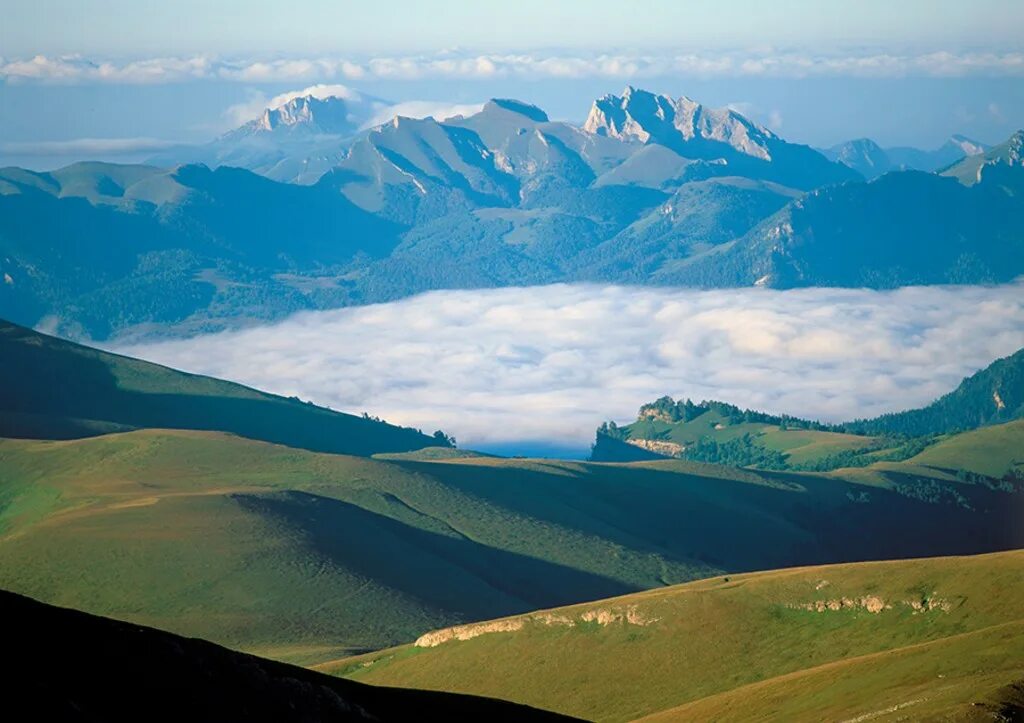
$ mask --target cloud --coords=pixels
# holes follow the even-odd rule
[[[247,100],[230,106],[224,111],[223,116],[232,128],[236,127],[261,116],[264,110],[280,108],[296,98],[309,96],[322,100],[329,98],[341,98],[356,104],[366,104],[375,102],[358,91],[341,84],[321,84],[312,85],[298,90],[290,91],[268,98],[264,93],[254,90],[249,90]]]
[[[336,98],[355,101],[363,100],[362,94],[341,84],[316,84],[299,90],[286,92],[276,96],[269,101],[266,107],[273,109],[282,107],[294,99],[309,96],[321,100]]]
[[[175,146],[177,142],[150,138],[79,138],[70,140],[14,142],[0,143],[0,153],[45,156],[84,155],[117,155],[159,151]]]
[[[757,289],[702,291],[609,286],[567,285],[476,291],[437,291],[389,304],[298,314],[278,324],[181,340],[122,347],[118,351],[190,371],[214,375],[343,410],[376,414],[394,422],[453,433],[466,446],[484,447],[524,441],[586,447],[601,420],[629,421],[641,404],[665,394],[696,399],[719,399],[759,409],[835,421],[923,405],[953,388],[962,377],[1024,346],[1024,284],[995,287],[914,287],[890,291],[819,289],[780,291]]]
[[[235,128],[260,116],[265,109],[281,107],[295,98],[310,96],[320,99],[341,98],[347,100],[352,120],[363,128],[368,128],[385,123],[399,115],[412,118],[433,117],[439,121],[458,115],[469,115],[479,112],[484,103],[460,104],[442,101],[411,100],[398,103],[393,103],[369,96],[341,84],[317,84],[299,90],[289,91],[270,98],[257,91],[250,91],[247,101],[229,106],[223,115],[230,128]]]
[[[466,104],[455,104],[438,101],[406,101],[395,104],[380,106],[364,125],[364,127],[371,127],[382,124],[397,116],[413,118],[424,118],[431,117],[440,121],[460,115],[467,116],[480,112],[483,107],[484,103]]]
[[[889,53],[854,51],[817,54],[763,50],[756,51],[662,54],[496,54],[439,54],[361,58],[349,57],[230,59],[208,56],[152,58],[118,62],[74,56],[36,56],[32,58],[0,60],[0,78],[10,82],[93,83],[167,83],[209,79],[252,83],[351,81],[365,79],[485,79],[494,77],[627,79],[678,75],[704,77],[811,77],[815,76],[902,77],[1024,76],[1024,51]]]

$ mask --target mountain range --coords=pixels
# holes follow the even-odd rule
[[[201,163],[211,167],[226,166],[245,168],[277,181],[311,184],[343,159],[354,136],[388,104],[384,101],[340,86],[315,86],[296,93],[288,93],[271,100],[259,116],[206,144],[197,146],[176,146],[147,159],[147,164],[162,167]]]
[[[479,288],[575,281],[706,287],[893,286],[909,284],[1005,282],[1024,272],[1024,242],[1019,227],[1024,171],[1019,162],[1020,134],[985,153],[968,156],[939,174],[916,171],[893,172],[866,183],[856,171],[806,146],[790,143],[731,109],[710,109],[694,101],[631,88],[595,101],[582,127],[552,120],[538,107],[507,99],[493,99],[477,113],[444,119],[400,117],[345,138],[376,106],[343,98],[290,97],[222,140],[219,160],[171,168],[85,163],[46,173],[0,168],[0,315],[81,339],[194,333],[278,318],[293,311],[382,302],[438,288]],[[250,165],[260,171],[283,161],[274,154],[296,139],[326,138],[338,152],[301,183],[279,183],[246,169],[228,167],[230,148],[270,147],[274,156]]]
[[[862,138],[841,143],[821,151],[827,158],[845,164],[869,180],[893,171],[912,170],[936,172],[946,168],[968,157],[985,153],[990,148],[982,143],[958,134],[952,136],[940,147],[929,151],[910,147],[895,147],[883,148],[869,138]]]

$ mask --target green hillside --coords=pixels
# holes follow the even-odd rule
[[[794,417],[768,414],[717,401],[696,403],[664,397],[641,407],[635,422],[622,426],[606,422],[598,429],[592,457],[595,461],[628,461],[662,457],[680,457],[698,461],[763,468],[823,471],[911,459],[937,442],[939,437],[1024,418],[1024,348],[963,380],[956,389],[925,407],[852,422],[830,425]],[[997,454],[987,460],[984,474],[999,478],[1013,466],[999,442]],[[957,460],[972,458],[966,443],[962,442],[947,448],[956,452],[944,458],[949,469],[963,469]]]
[[[689,400],[677,402],[668,396],[640,408],[636,421],[628,425],[602,424],[598,431],[591,458],[596,461],[632,461],[633,454],[630,448],[639,447],[649,454],[744,467],[751,466],[766,469],[832,468],[830,460],[847,458],[863,451],[882,452],[899,445],[896,441],[848,433],[841,427],[833,427],[810,421],[742,409],[724,402],[708,401],[695,404]]]
[[[869,434],[899,434],[909,436],[953,433],[1008,421],[1024,417],[1024,348],[1009,356],[998,360],[964,380],[957,388],[924,408],[886,415],[869,420],[859,420],[845,425],[850,431]]]
[[[1024,710],[1020,689],[1024,681],[1024,551],[990,555],[826,566],[718,577],[675,587],[441,631],[420,638],[415,644],[327,664],[319,669],[365,682],[494,695],[600,721],[625,721],[653,714],[656,720],[776,720],[781,721],[951,719],[1015,720]]]
[[[161,366],[67,342],[0,320],[0,357],[3,361],[3,374],[0,378],[0,437],[63,439],[148,427],[215,430],[311,450],[359,455],[409,451],[443,443],[440,439],[370,419],[344,414],[211,378],[183,373]]]
[[[1006,474],[1008,470],[1017,470],[1019,475],[1024,472],[1024,420],[1018,420],[1006,424],[986,427],[947,437],[930,446],[909,460],[908,464],[918,464],[946,470],[958,470],[998,478]]]
[[[0,440],[0,588],[284,659],[312,662],[410,641],[429,629],[628,593],[715,575],[804,564],[988,551],[1024,546],[1019,485],[1007,487],[922,466],[873,471],[866,478],[752,471],[672,460],[621,465],[479,457],[432,461],[384,460],[316,453],[213,432],[148,430],[63,441]]]

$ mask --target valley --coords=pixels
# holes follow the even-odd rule
[[[0,14],[0,614],[4,622],[1,718],[78,723],[316,723],[446,721],[981,723],[1024,721],[1024,3],[1000,0],[718,2],[657,0],[392,3],[9,0]]]

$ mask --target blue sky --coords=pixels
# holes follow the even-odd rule
[[[1018,43],[1024,22],[1024,4],[1017,0],[781,0],[574,0],[472,0],[359,2],[328,0],[282,2],[278,0],[160,0],[5,0],[0,42],[3,56],[43,53],[99,53],[119,56],[146,53],[298,53],[339,51],[372,53],[466,47],[492,51],[533,48],[783,46],[830,47],[836,44],[909,45],[994,45]]]
[[[0,32],[0,163],[52,168],[80,158],[137,161],[163,142],[205,142],[237,122],[237,108],[316,83],[342,84],[389,100],[476,103],[495,96],[514,97],[541,105],[555,118],[582,121],[593,99],[631,84],[674,95],[685,94],[710,105],[732,105],[791,140],[821,146],[867,135],[886,145],[938,146],[953,132],[994,144],[1024,125],[1024,3],[1020,0],[858,0],[777,1],[731,0],[554,0],[409,2],[275,1],[4,0]]]

